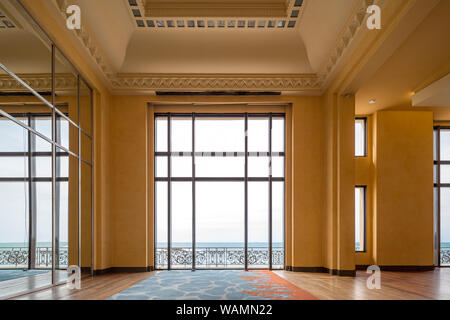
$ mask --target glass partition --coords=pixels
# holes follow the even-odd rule
[[[93,275],[93,173],[93,91],[71,64],[42,31],[17,1],[0,1],[0,10],[11,23],[11,27],[4,29],[0,32],[0,137],[0,299],[9,297],[65,282],[68,277],[68,266],[75,266],[86,275]]]

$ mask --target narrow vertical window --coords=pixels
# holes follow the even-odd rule
[[[356,252],[365,252],[366,250],[366,186],[356,186],[355,189],[355,248]]]
[[[355,121],[355,156],[360,157],[366,157],[367,155],[367,119],[365,118],[356,118]]]

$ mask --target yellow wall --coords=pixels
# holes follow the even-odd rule
[[[420,266],[433,266],[433,112],[395,111],[379,111],[376,118],[376,132],[377,148],[374,157],[376,157],[376,183],[377,195],[375,212],[377,228],[375,236],[376,246],[376,264],[383,265],[405,266],[409,265]]]
[[[153,228],[152,137],[152,118],[153,108],[148,102],[173,102],[184,103],[188,102],[219,103],[217,107],[212,107],[207,111],[228,112],[245,111],[249,112],[261,110],[261,107],[236,107],[219,105],[224,102],[245,103],[292,103],[292,107],[287,109],[287,130],[293,132],[287,136],[292,137],[292,141],[288,141],[288,154],[292,151],[292,161],[287,162],[287,173],[292,169],[293,174],[287,174],[287,186],[288,202],[286,206],[287,218],[286,243],[287,265],[295,267],[322,267],[321,226],[321,213],[322,203],[320,195],[322,191],[322,154],[323,150],[321,129],[323,125],[320,97],[292,97],[248,98],[244,101],[233,98],[160,98],[153,96],[117,96],[113,100],[111,114],[110,176],[111,204],[110,212],[112,224],[113,254],[112,267],[145,267],[153,265]],[[186,106],[171,108],[172,112],[186,111]],[[198,111],[205,107],[192,107],[191,111]],[[274,111],[273,107],[264,107],[268,111]]]
[[[34,1],[23,1],[25,6],[95,90],[94,103],[94,156],[95,268],[99,270],[114,267],[145,267],[153,265],[153,245],[152,134],[152,111],[147,102],[205,102],[209,103],[282,102],[292,103],[292,107],[286,110],[288,137],[286,184],[286,238],[287,267],[323,267],[333,270],[353,270],[355,264],[410,265],[432,265],[432,112],[384,111],[369,118],[369,158],[354,160],[353,120],[355,105],[353,96],[345,97],[343,88],[357,76],[358,70],[351,66],[361,60],[354,58],[322,97],[287,96],[256,98],[228,97],[196,97],[112,96],[86,60],[80,50],[73,44],[42,2]],[[368,253],[354,254],[354,184],[368,184],[368,214],[369,222]],[[365,55],[365,50],[359,50],[358,54]]]

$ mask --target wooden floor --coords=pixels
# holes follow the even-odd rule
[[[367,288],[366,281],[370,275],[363,271],[358,271],[356,277],[339,277],[326,274],[310,273],[301,273],[281,271],[277,271],[276,273],[290,282],[314,295],[318,298],[324,300],[426,300],[433,299],[450,300],[450,269],[444,268],[432,271],[416,272],[381,272],[381,289],[377,289],[371,290]]]
[[[282,271],[276,271],[277,274],[320,299],[357,300],[376,300],[385,299],[390,300],[415,299],[450,299],[450,269],[437,269],[433,271],[419,272],[381,272],[381,290],[369,290],[366,286],[366,281],[369,275],[361,271],[357,272],[357,277],[340,277],[317,273],[301,273]],[[38,300],[61,299],[90,300],[105,299],[155,274],[155,272],[147,273],[111,273],[82,280],[82,290],[69,290],[64,285],[16,298],[17,299]]]

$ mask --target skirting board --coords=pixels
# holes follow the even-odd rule
[[[406,266],[392,266],[387,265],[383,266],[377,266],[379,267],[381,271],[387,271],[408,272],[414,272],[431,271],[435,269],[435,266],[410,266],[412,265]],[[368,265],[356,265],[356,270],[365,271],[370,266]]]
[[[356,274],[356,270],[342,270],[330,269],[323,267],[293,267],[287,266],[289,267],[285,267],[286,271],[300,272],[321,273],[327,273],[333,275],[350,277],[354,277]]]
[[[149,272],[154,271],[154,267],[153,266],[150,266],[146,267],[113,267],[94,271],[94,275],[100,275],[108,273],[130,273],[145,272]]]

